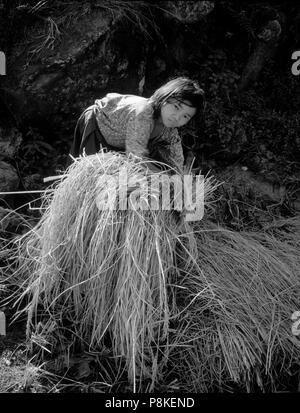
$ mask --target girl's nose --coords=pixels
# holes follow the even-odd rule
[[[175,114],[174,117],[175,121],[178,122],[180,121],[180,114]]]

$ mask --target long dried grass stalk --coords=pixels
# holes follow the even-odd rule
[[[281,375],[288,376],[299,363],[299,341],[291,332],[291,314],[300,308],[299,288],[300,284],[300,225],[299,218],[277,220],[260,232],[231,231],[211,222],[209,212],[201,222],[187,224],[172,211],[152,210],[98,210],[95,200],[106,196],[107,192],[100,177],[104,174],[116,174],[124,166],[129,177],[137,177],[142,181],[149,172],[144,163],[113,153],[102,153],[77,160],[69,169],[66,177],[53,186],[54,190],[44,196],[45,211],[38,225],[16,241],[16,259],[20,265],[11,278],[23,290],[18,302],[27,299],[28,333],[31,343],[38,344],[43,351],[71,353],[78,348],[102,351],[110,347],[118,370],[122,359],[135,392],[141,389],[143,379],[147,379],[150,391],[154,389],[156,383],[165,379],[167,361],[170,374],[174,373],[184,391],[232,391],[233,385],[250,392],[257,385],[263,390],[275,389]],[[216,186],[208,178],[205,182],[205,203]]]
[[[176,337],[178,344],[176,357],[182,361],[178,365],[181,370],[187,387],[190,391],[209,391],[218,388],[224,391],[228,385],[233,383],[250,392],[255,385],[264,390],[272,388],[282,375],[286,377],[291,373],[290,368],[300,364],[299,350],[300,342],[291,332],[291,314],[300,308],[300,257],[299,253],[300,235],[300,225],[299,218],[279,221],[260,233],[230,231],[208,221],[193,224],[198,247],[194,262],[190,262],[188,268],[185,264],[184,253],[180,265],[185,267],[188,274],[182,282],[186,292],[184,305],[191,304],[180,319],[181,337]]]
[[[17,257],[20,265],[15,275],[23,290],[20,300],[30,296],[26,310],[28,314],[28,335],[45,350],[56,351],[63,347],[72,348],[85,343],[90,348],[103,348],[107,342],[112,346],[115,359],[120,358],[125,361],[129,379],[136,391],[137,378],[150,378],[153,387],[168,357],[168,341],[170,308],[176,308],[172,298],[172,275],[175,271],[174,253],[180,227],[185,228],[186,224],[177,220],[172,211],[154,210],[149,211],[98,209],[96,200],[101,203],[108,193],[101,178],[105,173],[114,176],[125,166],[128,177],[145,177],[145,165],[141,162],[127,158],[119,153],[102,153],[78,159],[67,171],[65,179],[59,181],[53,192],[45,194],[43,206],[45,211],[38,225],[18,240]],[[206,186],[207,195],[213,191],[213,185],[208,178]]]

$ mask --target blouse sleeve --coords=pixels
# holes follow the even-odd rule
[[[171,142],[169,150],[168,159],[168,163],[175,168],[178,172],[183,173],[184,161],[183,149],[182,146],[181,139],[178,134],[178,131],[176,135],[174,138]]]
[[[127,125],[126,136],[126,141],[125,145],[127,154],[131,153],[141,157],[149,156],[148,145],[153,124],[153,122],[150,115],[146,112],[141,112],[137,114],[133,113],[130,117]]]
[[[178,172],[183,174],[184,159],[183,150],[182,146],[181,139],[176,128],[167,131],[161,139],[151,142],[150,149],[150,156],[159,161],[167,164]]]

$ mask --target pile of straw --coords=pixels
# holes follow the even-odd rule
[[[101,153],[78,159],[71,165],[66,174],[44,198],[44,213],[38,225],[16,241],[15,258],[19,265],[12,278],[21,290],[19,302],[29,301],[25,309],[28,316],[28,338],[42,349],[42,355],[63,352],[66,357],[78,350],[105,352],[110,348],[117,370],[124,367],[135,392],[141,390],[144,378],[148,383],[147,391],[157,389],[156,384],[177,378],[182,391],[231,391],[235,386],[251,392],[256,385],[263,389],[274,389],[281,376],[290,374],[292,367],[299,366],[299,340],[291,333],[291,314],[300,309],[300,267],[300,219],[282,220],[260,232],[235,232],[214,224],[207,213],[202,221],[187,224],[172,211],[152,210],[116,210],[98,208],[105,200],[108,192],[101,178],[105,173],[114,176],[124,167],[128,176],[143,181],[150,172],[142,161],[114,153]],[[212,181],[205,180],[206,202],[215,188]],[[141,188],[141,196],[147,199]]]
[[[281,380],[286,380],[300,364],[300,340],[292,334],[292,324],[291,315],[300,308],[300,256],[299,252],[300,240],[300,218],[292,218],[279,220],[263,232],[240,232],[230,231],[208,221],[194,224],[194,231],[198,248],[194,262],[186,266],[184,257],[179,265],[184,266],[187,274],[182,283],[187,293],[184,305],[190,304],[182,316],[178,328],[181,333],[174,339],[178,344],[172,353],[186,390],[193,391],[208,391],[240,389],[244,391],[252,391],[259,388],[264,391],[276,390]]]
[[[172,211],[154,210],[142,211],[138,210],[98,209],[107,199],[107,188],[102,177],[106,174],[112,177],[125,168],[128,177],[143,180],[149,171],[140,160],[125,157],[121,154],[104,152],[91,156],[79,158],[69,168],[64,179],[60,180],[51,194],[45,194],[43,204],[44,212],[39,224],[18,240],[16,257],[20,266],[13,276],[22,289],[21,300],[29,296],[29,302],[25,309],[28,314],[27,334],[46,351],[59,352],[64,348],[67,353],[79,348],[104,349],[106,345],[112,348],[115,360],[124,360],[130,381],[136,390],[136,382],[147,377],[154,386],[168,357],[168,335],[170,312],[175,305],[172,299],[172,274],[176,272],[174,254],[179,228],[186,226]]]

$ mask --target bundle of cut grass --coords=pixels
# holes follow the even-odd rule
[[[28,336],[43,349],[51,352],[64,350],[68,354],[78,346],[99,349],[111,346],[115,360],[121,359],[125,361],[129,379],[136,391],[137,379],[149,378],[152,386],[158,378],[168,356],[168,335],[170,311],[177,306],[172,300],[172,275],[175,270],[174,254],[179,228],[187,225],[174,217],[174,212],[157,209],[140,210],[133,207],[126,210],[119,209],[118,198],[110,198],[111,204],[107,203],[113,189],[106,182],[116,183],[116,193],[121,194],[120,171],[126,172],[128,180],[140,184],[139,199],[147,203],[146,188],[144,188],[146,171],[145,164],[135,158],[127,158],[122,154],[102,152],[96,155],[79,158],[69,168],[64,179],[60,180],[51,194],[45,194],[43,205],[45,211],[37,226],[17,240],[16,258],[20,265],[13,276],[22,289],[21,300],[29,296],[28,306],[24,309],[28,312]],[[214,189],[207,181],[207,194]],[[128,202],[135,206],[131,193]]]
[[[300,225],[298,218],[277,221],[260,233],[230,231],[212,223],[207,214],[201,222],[190,225],[179,220],[174,211],[104,208],[111,191],[106,185],[107,177],[114,178],[122,171],[134,185],[138,184],[140,201],[148,202],[146,181],[149,172],[143,162],[112,153],[102,153],[77,160],[69,169],[66,175],[44,199],[45,211],[39,224],[16,242],[16,259],[20,264],[13,277],[22,289],[21,300],[28,297],[28,332],[31,342],[52,353],[58,351],[69,355],[79,347],[105,352],[110,346],[117,370],[124,364],[134,391],[141,389],[143,379],[148,379],[149,392],[162,377],[167,380],[165,367],[172,366],[180,380],[181,388],[187,391],[210,391],[232,389],[232,384],[250,390],[257,385],[264,389],[275,389],[282,375],[291,373],[293,366],[299,366],[299,341],[291,332],[291,314],[300,309],[299,289],[300,285],[299,263]],[[214,187],[209,180],[205,182],[205,192],[208,198]],[[117,194],[123,192],[118,180]],[[131,205],[135,205],[134,199],[129,195]],[[112,197],[112,202],[117,203],[117,198]]]
[[[171,355],[176,361],[175,369],[179,372],[185,391],[225,391],[237,388],[249,391],[259,387],[263,390],[277,390],[280,386],[280,381],[286,381],[300,364],[299,348],[300,340],[292,334],[291,314],[300,309],[300,258],[299,254],[300,234],[300,222],[298,218],[277,221],[264,232],[239,232],[231,231],[204,220],[193,225],[198,247],[197,255],[185,265],[187,250],[182,240],[180,267],[185,267],[186,276],[181,282],[186,291],[184,305],[186,309],[182,315],[178,327],[179,333],[173,338],[175,345]]]

